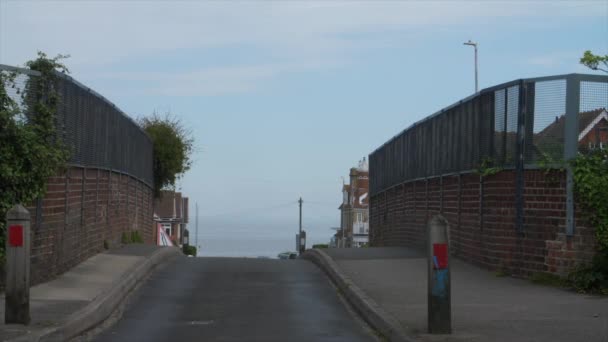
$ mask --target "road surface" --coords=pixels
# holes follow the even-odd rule
[[[312,263],[302,260],[249,259],[241,258],[177,258],[168,265],[153,274],[148,281],[133,294],[120,320],[95,337],[94,341],[304,341],[375,341],[367,328],[345,306],[323,273]]]

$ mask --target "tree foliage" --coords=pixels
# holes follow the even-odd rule
[[[154,151],[154,188],[156,197],[159,197],[162,189],[174,187],[176,182],[184,173],[190,169],[192,163],[191,156],[193,149],[194,140],[189,130],[176,118],[169,113],[162,116],[155,112],[152,116],[139,119],[139,124],[147,133],[153,141]]]
[[[580,63],[584,65],[593,70],[599,70],[608,73],[608,55],[603,56],[599,55],[594,55],[590,50],[584,52],[584,56],[580,58]]]
[[[47,179],[55,174],[67,162],[68,154],[61,140],[57,137],[55,121],[57,109],[60,99],[57,90],[57,72],[69,72],[61,62],[66,56],[59,55],[54,58],[49,58],[40,51],[37,59],[27,62],[26,66],[33,70],[39,71],[42,75],[28,78],[22,91],[16,82],[18,76],[16,73],[0,72],[0,230],[0,237],[4,237],[4,226],[6,211],[16,204],[27,204],[44,195]],[[10,96],[7,89],[15,89],[16,95]],[[4,249],[4,243],[0,241],[0,248]]]

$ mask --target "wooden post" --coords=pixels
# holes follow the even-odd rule
[[[428,331],[432,334],[451,334],[451,285],[450,281],[448,223],[446,219],[441,215],[437,215],[430,220],[428,226]]]
[[[6,279],[5,302],[5,323],[8,324],[14,323],[19,324],[29,324],[30,320],[29,295],[30,283],[30,214],[27,209],[20,205],[16,205],[8,211],[7,215],[6,260]]]

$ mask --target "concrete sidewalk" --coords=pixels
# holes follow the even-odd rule
[[[108,251],[92,257],[52,281],[34,286],[30,290],[30,303],[31,323],[27,326],[11,324],[4,324],[4,295],[1,296],[0,305],[1,320],[0,329],[0,341],[65,341],[98,325],[109,316],[131,290],[154,269],[168,259],[181,254],[178,248],[138,244],[132,244],[119,249]]]
[[[608,342],[608,298],[583,295],[560,289],[537,285],[525,280],[495,276],[492,272],[480,269],[455,259],[451,259],[452,275],[452,335],[427,335],[427,275],[426,260],[420,251],[403,248],[362,248],[358,249],[328,249],[307,252],[306,256],[325,270],[342,289],[351,303],[359,301],[354,296],[364,296],[364,306],[375,307],[372,319],[384,318],[386,322],[375,327],[393,340],[450,341],[591,341]],[[364,317],[371,310],[358,309]]]

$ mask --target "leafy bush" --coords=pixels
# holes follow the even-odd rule
[[[197,254],[197,249],[195,246],[189,245],[184,245],[183,248],[183,252],[185,255],[189,255],[196,256]]]
[[[323,249],[328,248],[328,244],[314,244],[312,247],[312,248]]]
[[[190,168],[192,162],[190,158],[194,141],[189,130],[185,128],[181,122],[177,119],[168,114],[163,117],[155,113],[150,117],[138,119],[138,124],[142,127],[153,141],[154,153],[154,161],[153,165],[154,171],[154,189],[156,198],[160,197],[161,190],[168,187],[174,187],[176,180]]]
[[[576,291],[583,293],[592,293],[608,295],[608,251],[605,250],[600,252],[595,255],[591,264],[581,266],[569,275],[568,280],[569,282]]]

